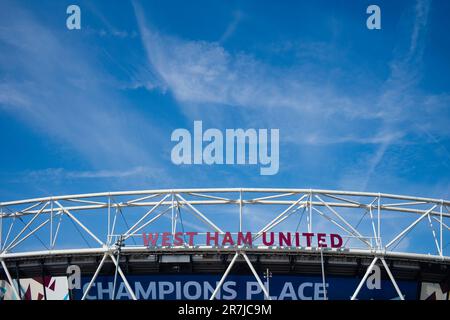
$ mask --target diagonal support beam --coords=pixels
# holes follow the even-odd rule
[[[172,209],[172,206],[170,206],[163,211],[158,214],[148,221],[146,222],[135,230],[134,231],[134,232],[129,234],[125,236],[123,236],[123,241],[127,240],[129,238],[138,232],[142,229],[149,225],[158,219],[165,214],[171,209]]]
[[[234,200],[232,200],[228,198],[219,197],[210,195],[208,195],[197,193],[196,193],[191,192],[187,194],[189,194],[197,197],[210,199],[226,201],[232,202]]]
[[[317,212],[320,215],[338,227],[349,235],[354,236],[356,235],[350,231],[340,224],[317,208],[313,208],[313,210]],[[360,240],[365,244],[368,244],[365,242],[357,236],[355,237]]]
[[[356,235],[371,248],[372,247],[370,243],[366,240],[364,238],[353,226],[349,223],[335,210],[331,207],[330,207],[328,203],[325,202],[317,195],[314,196],[323,204],[341,221],[349,228],[350,228],[355,235]]]
[[[378,248],[380,248],[380,244],[379,237],[377,233],[375,225],[374,216],[372,211],[372,207],[374,202],[378,200],[376,199],[371,203],[370,203],[368,211],[370,216],[372,228],[375,240]]]
[[[124,233],[124,236],[126,236],[132,232],[134,228],[140,224],[144,219],[158,208],[170,195],[171,194],[169,194],[164,197],[154,206],[146,213],[131,227]]]
[[[57,201],[54,202],[63,210],[64,214],[65,213],[75,222],[84,230],[97,242],[102,246],[106,245],[94,234],[83,224],[72,214],[66,209]]]
[[[257,281],[260,287],[264,293],[266,299],[271,300],[271,298],[267,290],[253,266],[251,262],[245,252],[236,252],[232,260],[226,270],[224,274],[219,282],[210,298],[210,300],[214,300],[216,296],[223,284],[226,278],[231,270],[237,259],[239,255],[243,255],[244,259],[248,265]]]
[[[106,252],[103,256],[101,261],[93,276],[86,289],[81,299],[81,300],[85,300],[87,296],[100,271],[106,259],[107,255],[107,253]]]
[[[363,285],[366,281],[368,276],[372,271],[378,259],[381,260],[382,263],[394,287],[398,295],[400,300],[404,300],[404,297],[393,276],[388,265],[383,257],[375,257],[370,265],[367,270],[363,278],[359,284],[356,290],[351,298],[351,300],[356,300],[356,298],[360,291]]]
[[[20,296],[14,283],[7,267],[4,261],[2,260],[0,260],[0,262],[3,268],[9,282],[15,295],[16,295],[17,300],[21,300]]]
[[[118,263],[117,259],[110,253],[109,254],[109,255],[115,265],[118,270],[119,274],[124,282],[126,288],[131,296],[133,300],[137,300],[137,299],[134,292],[128,282],[123,272]]]
[[[194,207],[180,195],[176,193],[176,197],[183,201],[193,212],[196,216],[206,224],[208,225],[217,231],[222,234],[226,233],[222,230],[212,222],[204,215],[197,209]]]
[[[404,300],[404,297],[399,288],[390,270],[390,269],[385,261],[385,260],[382,256],[380,259],[387,272],[394,287],[400,299],[400,300]]]
[[[429,222],[429,226],[435,243],[437,251],[440,256],[442,256],[441,250],[437,239],[436,233],[434,229],[433,223],[432,223],[430,215],[427,215],[428,220]]]
[[[0,251],[4,251],[5,247],[7,244],[11,233],[16,221],[16,215],[15,217],[14,215],[13,220],[10,224],[8,230],[8,232],[7,232],[5,240],[3,242],[3,246],[4,247],[0,248]]]
[[[226,270],[221,279],[217,285],[209,300],[214,300],[216,296],[223,284],[225,280],[232,268],[235,263],[236,259],[238,258],[239,254],[240,253],[236,252],[229,265]]]
[[[126,288],[131,296],[133,300],[137,300],[137,299],[126,278],[122,270],[118,264],[118,262],[112,254],[108,252],[106,252],[103,256],[103,257],[97,269],[88,286],[85,291],[81,300],[85,300],[85,299],[91,288],[101,270],[102,266],[103,266],[106,259],[109,256],[118,270],[119,273],[121,277],[124,282]]]
[[[157,193],[159,194],[155,194],[147,196],[132,200],[126,202],[127,205],[132,204],[138,202],[139,202],[153,198],[158,196],[161,194]]]
[[[262,197],[251,199],[250,198],[249,202],[257,202],[263,200],[275,199],[277,198],[290,196],[295,194],[293,193],[285,193],[283,194],[279,194],[268,196]]]
[[[39,239],[40,238],[36,236],[36,232],[42,228],[44,226],[51,220],[49,219],[48,219],[42,223],[34,229],[29,232],[29,233],[19,240],[13,244],[12,244],[6,249],[3,251],[5,252],[9,250],[11,250],[16,247],[31,236],[34,235]]]
[[[356,300],[356,298],[360,291],[367,278],[372,271],[374,267],[375,264],[379,258],[377,257],[375,257],[372,262],[369,266],[364,276],[360,282],[357,288],[351,298],[351,300]]]
[[[241,253],[251,270],[257,281],[259,285],[263,291],[265,295],[265,297],[269,300],[271,300],[271,297],[270,297],[266,287],[265,287],[256,271],[255,270],[251,262],[245,252],[243,252]]]
[[[60,228],[62,221],[63,214],[60,211],[59,216],[59,218],[56,230],[54,236],[52,238],[51,248],[52,250],[55,246],[59,233]]]
[[[421,216],[412,223],[405,229],[400,233],[385,246],[386,250],[388,248],[404,235],[410,231],[413,228],[422,220],[428,216],[437,205],[435,205],[431,208]]]
[[[293,210],[292,210],[284,215],[283,217],[279,219],[270,226],[269,229],[268,229],[262,232],[267,232],[267,231],[272,229],[295,213],[299,210],[303,208],[305,208],[308,206],[305,204],[301,204],[301,205]],[[257,239],[262,236],[263,233],[259,234],[257,234],[253,237],[253,241]]]
[[[8,251],[11,247],[15,245],[16,242],[20,237],[29,227],[42,212],[47,206],[48,206],[49,202],[46,202],[44,205],[23,228],[16,236],[11,242],[4,250],[4,251]]]
[[[27,212],[27,211],[31,210],[36,207],[42,204],[43,203],[42,201],[37,203],[36,203],[28,207],[17,212],[16,214],[18,213],[22,213],[22,214]]]
[[[271,229],[276,225],[277,225],[279,220],[281,219],[287,214],[304,199],[304,198],[308,196],[305,194],[292,204],[286,209],[271,221],[259,231],[257,233],[253,238],[253,240],[255,240],[259,238],[265,232],[266,232]]]

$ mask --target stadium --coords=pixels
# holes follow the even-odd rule
[[[180,189],[128,191],[56,196],[5,202],[0,202],[0,300],[228,300],[431,300],[448,300],[450,284],[450,200],[379,193],[305,189],[222,188],[218,189]]]

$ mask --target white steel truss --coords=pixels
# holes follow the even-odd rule
[[[0,263],[16,296],[20,297],[11,277],[6,263],[11,259],[88,253],[101,254],[102,258],[83,295],[84,300],[107,259],[111,259],[131,297],[137,299],[115,256],[115,252],[181,252],[192,251],[223,252],[234,255],[212,295],[214,299],[239,256],[243,257],[259,284],[266,298],[270,299],[267,290],[247,255],[250,252],[317,252],[323,263],[323,256],[329,252],[336,254],[357,254],[373,259],[351,299],[356,299],[364,283],[377,261],[381,261],[400,299],[404,299],[384,258],[393,257],[450,262],[449,232],[450,218],[450,200],[377,193],[310,189],[217,188],[213,189],[177,189],[113,192],[56,196],[5,202],[0,202]],[[188,244],[184,238],[182,246],[161,247],[153,248],[135,244],[135,238],[141,236],[140,232],[159,231],[155,225],[164,221],[163,217],[170,220],[170,229],[173,236],[177,231],[177,226],[183,230],[201,227],[201,235],[211,232],[224,234],[226,230],[234,233],[248,231],[252,234],[253,246],[217,247],[201,243]],[[342,231],[346,239],[345,248],[285,248],[267,247],[256,242],[265,233],[278,228],[291,219],[298,217],[300,211],[306,218],[306,230],[320,232],[319,227]],[[395,250],[399,244],[416,230],[423,220],[432,243],[420,253],[409,248]],[[60,230],[70,222],[83,238],[86,244],[67,248],[66,233]],[[251,211],[256,207],[269,208],[270,218],[260,227],[245,222],[247,217],[258,214],[257,210]],[[217,222],[218,210],[220,217],[233,225],[234,229]],[[124,220],[126,228],[118,228],[120,217]],[[124,247],[117,248],[117,239],[124,242]],[[182,220],[187,217],[193,217],[195,223]],[[208,207],[214,207],[215,213],[208,212]],[[127,218],[135,221],[128,226]],[[38,240],[30,246],[30,239]],[[57,247],[64,242],[65,248]]]

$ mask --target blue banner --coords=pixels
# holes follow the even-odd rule
[[[175,275],[171,274],[165,275],[156,275],[128,276],[127,279],[137,298],[145,300],[208,300],[222,275],[207,275],[191,274]],[[269,280],[269,293],[273,300],[324,300],[325,291],[321,276],[283,275],[274,275]],[[218,299],[231,300],[264,300],[264,294],[256,279],[251,275],[229,275],[217,296]],[[361,279],[354,277],[325,277],[326,296],[330,300],[348,300],[353,294]],[[365,283],[356,298],[363,300],[378,299],[386,300],[399,298],[394,286],[388,278],[375,283]],[[86,299],[100,299],[107,300],[111,299],[114,285],[114,276],[99,276],[94,283],[89,292]],[[416,300],[418,296],[417,282],[412,281],[396,281],[405,299],[410,300]],[[114,298],[118,300],[132,299],[125,285],[118,274]],[[85,291],[91,278],[82,277],[82,290]],[[75,299],[81,299],[82,293],[80,289],[73,290]],[[267,285],[266,280],[261,276],[262,281]]]

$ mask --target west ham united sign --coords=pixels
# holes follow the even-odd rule
[[[342,237],[338,234],[315,233],[309,232],[299,233],[301,232],[261,232],[262,245],[270,247],[310,247],[314,246],[320,248],[338,248],[342,247],[343,241]],[[153,248],[158,247],[174,247],[186,245],[193,246],[199,241],[195,241],[199,238],[199,232],[177,232],[173,233],[169,232],[143,233],[143,240],[144,246]],[[204,239],[206,246],[221,247],[229,247],[238,246],[251,247],[255,238],[251,232],[241,232],[233,233],[228,231],[221,234],[218,232],[206,232]]]

